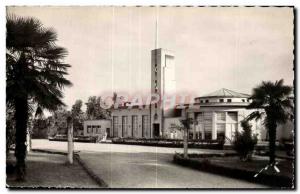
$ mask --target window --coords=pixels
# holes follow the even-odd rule
[[[122,116],[122,137],[127,136],[128,128],[128,117],[126,116]]]
[[[219,99],[219,102],[224,102],[224,99]]]
[[[245,102],[245,99],[242,99],[242,102]]]
[[[237,123],[238,118],[236,117],[238,117],[237,112],[228,112],[228,123]]]
[[[138,128],[138,116],[137,115],[133,115],[132,118],[132,137],[136,137],[137,136]]]
[[[156,104],[158,103],[155,103],[155,107],[156,109],[158,105]]]
[[[225,121],[225,112],[218,112],[216,113],[217,117],[217,121]]]
[[[196,117],[196,121],[199,123],[204,121],[204,116],[202,112],[201,112],[197,114]]]
[[[100,134],[101,132],[101,126],[99,124],[97,127],[97,133]]]
[[[209,100],[205,100],[205,103],[209,103]]]
[[[247,99],[247,102],[250,102],[250,99]]]
[[[225,132],[225,123],[217,123],[217,127],[216,125],[217,129],[218,134],[220,132]]]
[[[149,131],[149,116],[147,115],[143,115],[142,118],[142,137],[148,137],[149,133],[148,135]]]
[[[154,115],[154,120],[158,119],[158,116],[156,112]]]
[[[92,133],[91,129],[92,131],[92,129],[90,125],[88,125],[87,128],[87,133]]]
[[[113,136],[118,137],[118,116],[113,116]]]
[[[200,103],[203,103],[203,100],[200,100]]]
[[[230,102],[228,103],[232,102],[232,99],[227,99],[227,102]]]

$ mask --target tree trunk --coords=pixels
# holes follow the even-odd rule
[[[270,123],[269,134],[269,163],[270,165],[274,165],[275,163],[275,158],[276,142],[276,131],[277,125],[276,123],[272,123],[271,125]]]
[[[26,138],[27,132],[28,112],[28,105],[27,96],[23,96],[15,99],[15,117],[16,121],[15,126],[16,124],[15,143],[15,155],[17,162],[16,164],[17,180],[23,181],[25,177],[25,172],[26,168],[25,164],[26,152]]]
[[[184,137],[182,138],[184,138],[183,142],[184,146],[184,158],[188,158],[188,133],[187,135],[188,131],[187,133],[188,129],[184,129]]]
[[[27,152],[30,152],[32,147],[32,144],[30,131],[27,131]]]
[[[67,120],[68,124],[68,162],[69,164],[73,164],[73,123],[71,118],[68,118],[68,122]]]

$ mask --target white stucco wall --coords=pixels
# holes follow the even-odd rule
[[[124,130],[123,135],[123,137],[130,137],[141,138],[143,137],[142,118],[144,116],[148,116],[149,118],[150,119],[150,111],[149,109],[145,109],[133,108],[131,109],[116,109],[112,111],[112,119],[115,118],[116,118],[118,122],[117,129],[114,129],[113,122],[112,120],[113,136],[114,137],[122,137],[122,118],[123,116],[127,116],[128,122],[127,134]],[[132,120],[133,116],[137,116],[138,120],[138,126],[136,131],[132,131]],[[150,120],[149,119],[149,124],[148,128],[144,131],[144,137],[146,138],[150,138],[151,136]]]
[[[90,120],[84,121],[84,130],[83,132],[84,136],[100,136],[104,135],[107,129],[109,129],[110,132],[112,130],[111,125],[111,120],[108,120],[105,119],[101,120]],[[90,132],[87,131],[88,126],[100,126],[100,132],[94,129]],[[109,137],[109,134],[108,135]]]

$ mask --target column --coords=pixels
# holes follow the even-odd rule
[[[193,116],[193,139],[195,139],[196,131],[196,121],[197,123],[195,115],[196,114],[194,111]],[[198,124],[197,125],[198,127]]]
[[[216,140],[217,138],[217,134],[216,119],[216,113],[214,112],[212,112],[212,140]]]
[[[205,140],[205,132],[204,127],[202,122],[201,125],[199,125],[201,132],[201,139],[204,140]]]
[[[228,116],[228,112],[225,112],[225,144],[231,144],[231,141],[229,140],[232,140],[232,130],[231,132],[232,128],[231,123],[228,123],[229,119]]]

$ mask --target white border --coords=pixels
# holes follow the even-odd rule
[[[0,162],[1,160],[0,177],[1,183],[0,189],[1,193],[6,193],[10,192],[5,188],[6,181],[5,168],[5,79],[5,37],[5,6],[14,5],[65,5],[63,6],[72,5],[116,5],[124,5],[128,6],[141,5],[145,6],[154,5],[184,5],[182,6],[190,5],[194,6],[205,5],[219,5],[217,6],[226,5],[228,6],[233,5],[237,5],[242,6],[246,5],[269,6],[295,6],[297,10],[300,6],[300,1],[294,0],[274,0],[270,1],[264,0],[220,0],[215,0],[211,1],[207,0],[198,1],[194,0],[150,0],[123,0],[125,1],[117,0],[103,0],[99,1],[93,0],[65,0],[61,1],[41,0],[2,0],[0,3],[1,4],[0,11],[0,32],[1,36],[0,47],[1,52],[0,57],[0,110],[1,117],[0,118],[1,134],[0,132],[1,143]],[[296,130],[297,135],[297,139],[299,142],[299,135],[300,131]],[[182,191],[167,191],[167,193],[171,192],[184,192]],[[297,81],[297,91],[299,91],[299,84]],[[298,113],[296,120],[298,121],[300,117]],[[60,193],[64,192],[64,190],[56,191],[56,192]],[[297,19],[297,25],[299,28],[299,19]],[[299,156],[299,151],[297,148],[297,156]],[[43,191],[46,193],[52,192],[54,191]],[[299,56],[299,48],[296,55]],[[20,192],[32,192],[24,190]],[[83,192],[80,190],[76,191],[71,192]],[[297,95],[297,102],[300,102]],[[119,192],[121,191],[113,191],[113,193]],[[297,73],[299,77],[299,72],[297,69]],[[218,193],[222,191],[220,191],[213,191]],[[208,192],[206,191],[199,191],[202,192]],[[94,191],[97,192],[102,192],[100,191]],[[298,40],[296,44],[298,45]],[[299,178],[297,176],[297,181]],[[163,193],[166,193],[164,190]],[[297,174],[298,176],[298,169]]]

